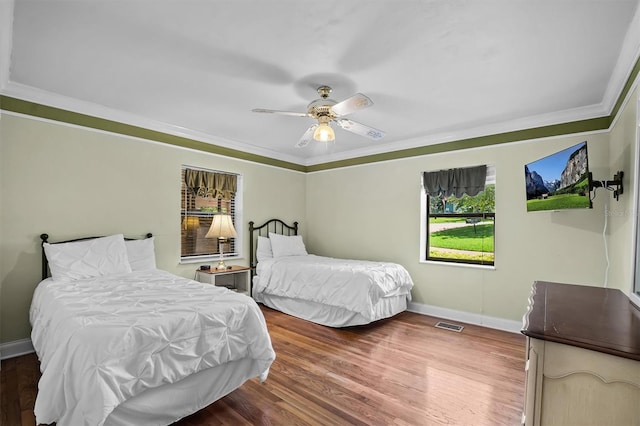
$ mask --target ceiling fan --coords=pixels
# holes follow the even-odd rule
[[[385,132],[365,125],[343,117],[354,112],[368,107],[373,105],[371,99],[360,93],[354,95],[340,102],[330,99],[329,95],[332,90],[330,86],[321,86],[317,88],[320,98],[313,101],[307,106],[307,112],[293,112],[258,108],[251,110],[254,112],[269,113],[302,117],[310,117],[318,120],[318,123],[314,124],[309,127],[295,146],[301,148],[307,145],[312,139],[317,141],[330,142],[335,139],[335,134],[330,124],[332,121],[338,124],[343,129],[351,132],[374,140],[378,140],[385,136]]]

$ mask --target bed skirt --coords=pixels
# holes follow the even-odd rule
[[[366,318],[359,313],[347,310],[343,308],[320,303],[271,295],[263,293],[254,296],[257,302],[261,303],[268,307],[305,320],[330,327],[344,327],[368,324],[374,321],[391,317],[407,309],[407,295],[402,295],[382,298],[374,307],[374,311],[371,318]]]

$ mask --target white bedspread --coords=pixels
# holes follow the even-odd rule
[[[411,300],[412,279],[405,268],[396,263],[340,259],[311,255],[282,257],[269,259],[259,262],[257,272],[258,277],[253,288],[254,297],[259,302],[261,294],[265,294],[315,302],[346,309],[357,313],[370,320],[376,320],[374,306],[383,298],[388,297],[406,295],[407,300]]]
[[[257,359],[263,366],[261,379],[265,380],[275,356],[262,312],[251,298],[226,289],[186,279],[158,269],[69,282],[58,282],[48,279],[40,283],[34,294],[30,314],[33,344],[41,361],[42,375],[35,407],[37,423],[50,423],[56,421],[58,425],[101,425],[112,410],[122,402],[149,389],[178,381],[196,372],[243,358]]]

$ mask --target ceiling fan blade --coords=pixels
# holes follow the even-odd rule
[[[308,128],[301,138],[296,144],[295,147],[298,148],[302,148],[308,145],[311,140],[313,140],[313,134],[315,130],[318,126],[318,124],[314,124]]]
[[[366,108],[373,105],[372,100],[366,96],[360,93],[354,95],[332,106],[331,109],[336,116],[343,116],[354,112],[358,110]]]
[[[308,113],[294,112],[288,111],[284,111],[268,109],[258,108],[254,108],[256,109],[252,109],[252,112],[265,113],[272,113],[274,114],[285,115],[303,117],[310,117],[312,116]]]
[[[349,119],[340,118],[334,120],[339,126],[345,130],[352,132],[361,136],[367,137],[374,140],[380,140],[385,136],[385,132],[362,124]]]

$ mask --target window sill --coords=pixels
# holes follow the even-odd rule
[[[206,256],[202,256],[185,258],[180,258],[179,264],[191,264],[209,262],[217,262],[221,259],[219,255],[210,255]],[[224,255],[223,258],[224,261],[237,260],[244,258],[239,255],[234,255],[228,256]]]
[[[494,270],[496,269],[495,265],[485,265],[465,263],[452,262],[448,262],[429,260],[421,260],[420,263],[423,264],[440,265],[445,266],[449,266],[467,268],[486,270]]]

